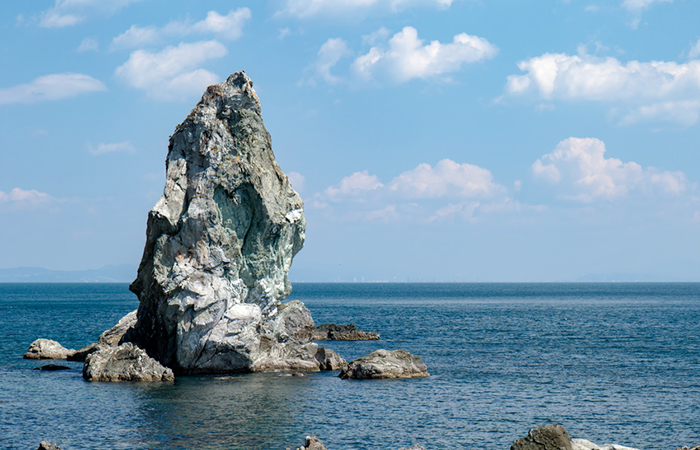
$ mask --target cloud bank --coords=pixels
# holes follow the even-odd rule
[[[100,81],[85,74],[69,73],[53,74],[39,77],[29,83],[17,85],[9,88],[0,89],[0,105],[7,104],[28,104],[46,101],[58,100],[72,97],[86,93],[94,92],[107,91],[107,87]]]

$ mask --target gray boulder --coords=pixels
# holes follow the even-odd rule
[[[37,339],[32,343],[23,357],[26,359],[65,359],[75,353],[75,350],[64,348],[61,344],[56,341],[45,339]]]
[[[341,369],[348,363],[334,351],[330,349],[323,347],[319,347],[316,354],[316,358],[320,365],[320,369],[328,371]]]
[[[125,343],[117,347],[104,347],[86,358],[83,368],[83,377],[89,381],[173,381],[174,377],[172,370],[163,366],[159,362],[148,356],[146,352],[131,343]]]
[[[42,441],[39,445],[38,450],[62,450],[60,447],[45,440],[46,441]]]
[[[425,377],[429,376],[427,369],[421,358],[402,350],[389,351],[381,349],[373,352],[366,356],[352,361],[342,368],[339,377],[346,379],[368,379],[391,378],[404,378]]]
[[[572,445],[571,440],[565,428],[558,424],[545,425],[529,430],[528,435],[520,438],[515,441],[511,447],[511,450],[572,450]]]
[[[358,329],[354,324],[342,325],[337,325],[333,323],[327,323],[315,327],[313,336],[313,340],[378,340],[380,336],[379,333],[367,332]]]
[[[305,228],[303,202],[275,161],[270,136],[262,121],[260,103],[250,79],[242,72],[236,72],[220,85],[209,86],[200,101],[172,135],[166,160],[166,182],[163,195],[148,215],[146,244],[137,277],[130,287],[140,300],[135,327],[124,337],[124,341],[134,342],[163,364],[180,373],[216,373],[277,370],[320,370],[315,357],[317,346],[310,343],[314,322],[302,303],[282,307],[281,302],[292,290],[287,274],[294,256],[303,247]]]

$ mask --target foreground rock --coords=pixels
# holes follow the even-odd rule
[[[342,325],[337,325],[333,323],[328,323],[317,326],[314,331],[313,340],[378,340],[380,336],[379,333],[367,332],[358,329],[354,324]]]
[[[403,350],[388,351],[381,349],[373,352],[366,356],[350,362],[342,369],[339,376],[345,379],[371,379],[404,378],[425,377],[429,376],[426,366],[419,356],[415,356]]]
[[[511,450],[637,450],[632,448],[616,445],[604,445],[600,446],[584,439],[571,439],[566,429],[562,426],[558,424],[551,424],[538,427],[529,431],[527,436],[517,439],[511,447]]]
[[[83,369],[83,377],[89,381],[173,381],[174,377],[172,370],[163,366],[154,359],[149,357],[146,352],[131,343],[126,343],[116,347],[105,347],[87,357]]]
[[[305,445],[296,449],[297,450],[327,450],[327,449],[322,441],[314,436],[307,436],[305,440]],[[291,449],[286,449],[289,450]]]
[[[52,444],[48,441],[42,441],[39,445],[38,450],[62,450],[58,445]]]
[[[23,357],[26,359],[65,359],[75,353],[75,350],[64,348],[61,344],[56,341],[45,339],[37,339],[32,343]]]

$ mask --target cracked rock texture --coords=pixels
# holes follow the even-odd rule
[[[308,310],[299,301],[283,307],[280,302],[292,291],[287,275],[294,256],[303,246],[305,229],[303,202],[275,161],[270,136],[263,123],[260,104],[250,79],[242,72],[237,72],[221,84],[208,87],[200,101],[171,136],[166,163],[166,182],[163,195],[148,215],[147,239],[137,278],[130,287],[140,300],[136,325],[123,339],[135,343],[158,361],[180,373],[220,373],[242,371],[318,371],[320,365],[315,357],[317,345],[310,342],[314,324]]]
[[[172,369],[162,366],[159,362],[148,356],[146,352],[131,343],[125,343],[114,347],[105,347],[87,356],[83,368],[83,377],[89,381],[107,381],[111,382],[122,381],[173,381],[174,377]]]

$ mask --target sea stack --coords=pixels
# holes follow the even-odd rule
[[[123,340],[134,342],[151,356],[178,373],[217,373],[249,371],[319,371],[319,362],[316,358],[317,345],[311,342],[314,326],[310,313],[301,302],[280,303],[291,291],[288,274],[293,258],[304,244],[305,222],[302,200],[276,162],[271,146],[271,138],[263,123],[260,102],[245,72],[236,72],[223,83],[208,87],[201,100],[171,136],[166,161],[166,181],[163,195],[148,215],[146,244],[136,280],[129,287],[140,300],[136,324]]]

